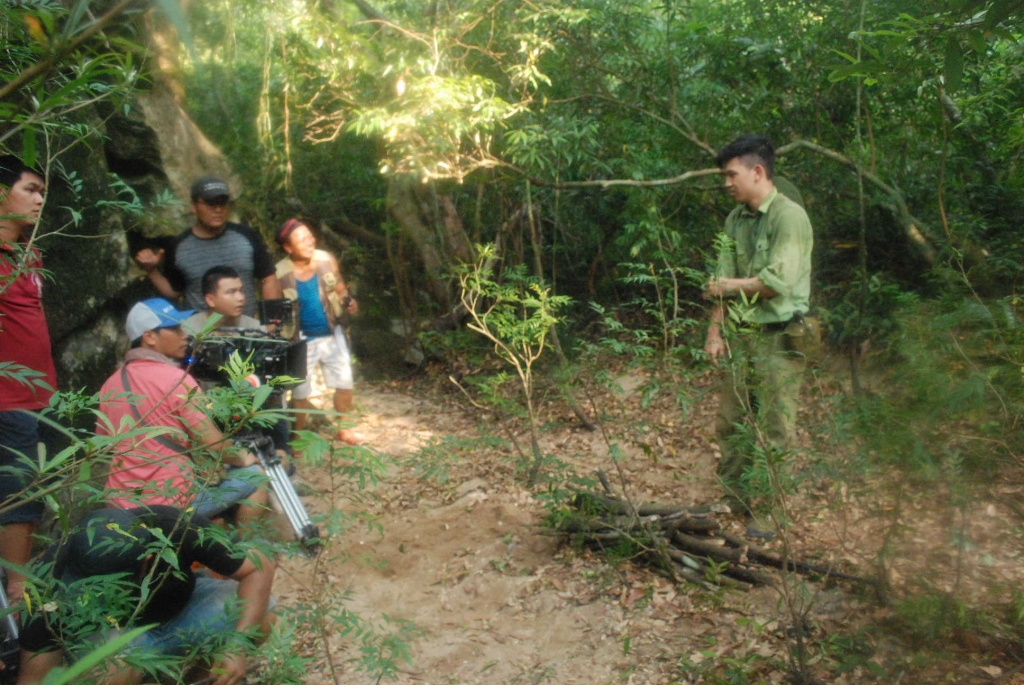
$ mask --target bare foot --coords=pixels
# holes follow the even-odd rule
[[[334,439],[345,443],[349,445],[359,445],[365,443],[367,439],[363,435],[347,429],[339,429],[335,434]]]

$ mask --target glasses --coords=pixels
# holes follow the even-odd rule
[[[201,203],[211,207],[223,207],[231,205],[231,199],[227,197],[216,197],[218,198],[206,199],[200,198],[199,201]]]

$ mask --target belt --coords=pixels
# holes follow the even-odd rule
[[[792,323],[802,323],[804,319],[804,314],[799,311],[795,311],[790,320],[782,322],[775,322],[760,324],[763,331],[776,333],[785,331],[788,326]]]

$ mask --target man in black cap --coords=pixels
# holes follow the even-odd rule
[[[146,248],[135,255],[136,262],[148,273],[152,284],[163,297],[174,299],[184,294],[187,309],[201,310],[205,308],[202,286],[203,275],[213,266],[229,266],[238,271],[242,279],[246,302],[243,314],[254,317],[257,309],[257,282],[263,299],[282,298],[282,291],[275,272],[275,264],[260,234],[249,226],[228,221],[231,203],[229,185],[216,176],[206,176],[196,180],[191,189],[191,207],[196,219],[195,225],[176,238],[166,250]]]
[[[50,591],[36,586],[31,594],[42,601],[33,604],[20,637],[22,652],[18,685],[38,684],[64,660],[64,653],[75,659],[123,631],[138,626],[154,626],[131,642],[99,682],[105,685],[139,684],[143,674],[131,664],[155,664],[154,657],[197,655],[210,659],[213,685],[232,685],[244,678],[247,668],[245,647],[259,641],[271,629],[270,594],[276,564],[256,549],[243,549],[205,518],[173,507],[155,506],[128,510],[106,509],[91,513],[66,540],[47,551],[41,567],[53,566],[38,582],[55,581]],[[220,579],[192,571],[193,561],[226,578]]]

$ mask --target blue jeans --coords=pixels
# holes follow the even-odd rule
[[[215,650],[223,639],[234,632],[241,608],[235,601],[239,584],[235,580],[216,579],[206,575],[197,575],[195,588],[189,600],[179,613],[165,623],[156,626],[134,640],[132,646],[168,655],[184,655],[193,649],[205,647]]]
[[[14,499],[25,498],[24,490],[31,484],[36,471],[32,464],[36,463],[38,446],[40,439],[40,426],[37,416],[30,411],[13,410],[0,412],[0,505],[5,505]],[[44,508],[43,500],[37,499],[0,512],[0,525],[36,522],[41,520]]]
[[[217,516],[241,501],[255,493],[262,478],[260,466],[253,465],[246,467],[237,467],[229,468],[225,479],[215,486],[201,490],[193,501],[192,506],[200,514],[208,518]]]

